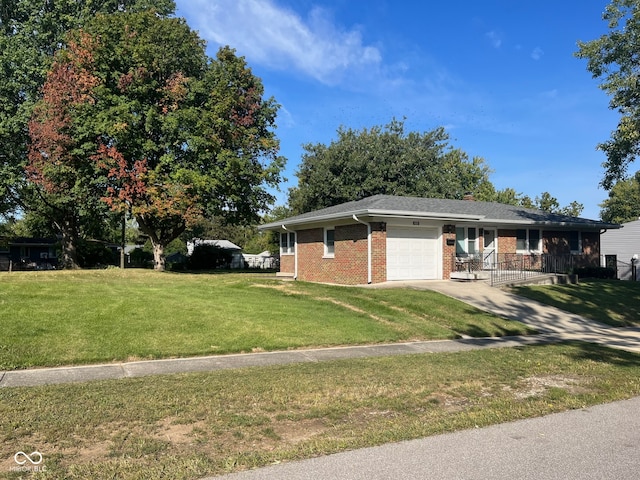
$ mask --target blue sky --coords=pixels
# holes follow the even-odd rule
[[[178,12],[208,43],[208,52],[213,57],[220,45],[230,45],[243,57],[265,86],[265,96],[273,96],[281,106],[277,121],[281,152],[288,160],[278,204],[285,204],[288,187],[298,184],[295,175],[305,143],[330,143],[340,125],[356,129],[386,124],[393,118],[406,118],[406,130],[424,132],[442,126],[448,130],[451,145],[462,149],[471,157],[482,156],[494,172],[490,178],[498,189],[509,187],[532,198],[547,190],[564,206],[575,199],[586,206],[582,217],[599,218],[599,205],[608,195],[598,185],[602,177],[604,156],[595,146],[609,137],[617,122],[617,114],[608,109],[608,99],[586,69],[586,62],[574,57],[578,40],[588,41],[607,33],[607,26],[601,17],[608,0],[547,0],[527,1],[503,0],[414,1],[394,0],[176,0]]]

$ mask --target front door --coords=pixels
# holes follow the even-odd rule
[[[483,236],[484,238],[483,263],[483,267],[486,269],[493,269],[495,265],[496,261],[497,246],[496,229],[486,229],[485,227]]]

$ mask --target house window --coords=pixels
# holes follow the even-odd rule
[[[286,233],[282,233],[280,237],[280,251],[281,255],[294,254],[295,252],[295,232],[288,232]]]
[[[529,230],[529,250],[531,251],[538,252],[541,250],[540,247],[540,230]]]
[[[537,229],[518,229],[516,233],[516,251],[519,253],[541,253],[541,232]]]
[[[569,236],[569,240],[570,250],[573,253],[578,253],[581,251],[580,244],[580,232],[576,231],[571,231]]]
[[[469,227],[468,230],[468,251],[470,254],[474,254],[478,253],[478,249],[476,232],[476,228],[474,227]]]
[[[466,248],[466,244],[465,227],[456,227],[456,255],[462,255],[467,253]]]
[[[476,254],[478,252],[477,229],[474,227],[456,227],[456,255]]]
[[[335,229],[331,228],[325,228],[324,233],[324,256],[330,258],[334,257],[335,248]]]
[[[522,251],[527,250],[527,231],[524,229],[519,229],[517,230],[516,241],[516,250],[518,251]]]

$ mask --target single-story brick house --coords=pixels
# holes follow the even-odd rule
[[[491,268],[501,256],[532,257],[544,254],[561,255],[580,255],[594,265],[599,265],[601,231],[619,226],[598,221],[547,213],[538,210],[496,203],[468,200],[454,200],[377,195],[262,225],[260,229],[280,232],[280,273],[300,280],[341,284],[356,284],[377,283],[394,280],[449,279],[468,258],[479,262],[482,268]]]

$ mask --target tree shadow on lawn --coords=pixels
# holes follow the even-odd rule
[[[563,310],[588,317],[615,327],[634,326],[640,326],[640,282],[608,281],[589,280],[577,285],[569,285],[549,286],[538,288],[519,287],[514,289],[515,293],[537,301],[543,303],[554,306]],[[560,293],[567,298],[559,298],[556,292]]]
[[[599,363],[603,363],[625,367],[636,367],[640,366],[640,354],[615,348],[611,348],[584,342],[566,342],[567,345],[577,347],[573,352],[572,356],[574,360],[582,361],[587,360]]]
[[[487,322],[481,318],[477,323],[468,323],[464,325],[452,327],[453,331],[461,336],[467,336],[475,338],[516,336],[523,335],[535,335],[540,334],[535,328],[515,319],[497,316],[497,320],[488,325],[482,325]],[[490,311],[484,311],[474,307],[465,306],[461,308],[465,315],[469,317],[486,317],[491,314]]]

